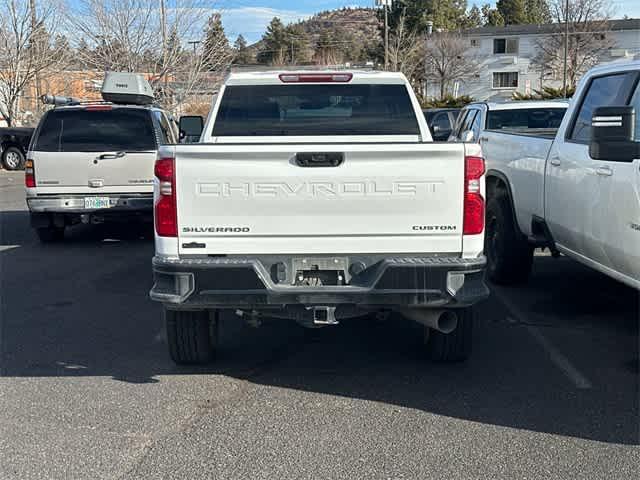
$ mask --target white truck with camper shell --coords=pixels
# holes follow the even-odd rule
[[[548,136],[554,130],[510,128],[509,123],[515,116],[509,114],[509,108],[526,108],[535,113],[533,121],[543,126],[542,118],[554,118],[548,110],[561,107],[558,103],[516,102],[503,106],[473,104],[462,111],[461,116],[477,115],[479,119],[479,132],[477,136],[487,163],[487,225],[485,250],[488,260],[487,270],[489,278],[497,283],[510,284],[526,281],[531,271],[534,247],[549,248],[555,256],[561,253],[634,288],[640,289],[640,123],[636,120],[640,107],[640,61],[595,67],[583,77],[554,136]]]
[[[103,102],[83,102],[75,98],[44,96],[43,101],[56,106],[45,113],[32,137],[25,167],[26,201],[31,214],[31,223],[42,242],[61,241],[64,237],[65,228],[78,223],[135,222],[136,226],[151,225],[153,218],[153,170],[159,144],[176,143],[178,132],[164,111],[153,105],[153,92],[147,80],[136,74],[111,72],[106,74],[102,90]]]
[[[406,78],[400,73],[370,72],[230,73],[215,101],[198,143],[161,147],[155,169],[155,206],[156,252],[153,260],[154,282],[150,297],[163,304],[170,354],[176,363],[202,363],[212,360],[215,351],[219,311],[229,310],[252,321],[264,316],[294,320],[310,328],[334,324],[343,319],[393,309],[424,325],[425,340],[432,359],[455,362],[467,358],[471,349],[473,305],[489,294],[484,282],[484,164],[478,144],[433,143],[419,104]],[[181,119],[181,136],[200,135],[184,127],[193,117]]]

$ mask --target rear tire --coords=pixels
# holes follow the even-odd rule
[[[485,240],[485,252],[487,256],[487,275],[492,282],[505,285],[521,283],[526,281],[531,273],[533,261],[533,248],[516,228],[510,203],[508,197],[503,194],[499,194],[488,202],[487,209],[487,220]]]
[[[425,326],[424,329],[424,341],[429,358],[436,362],[448,363],[461,362],[468,359],[472,351],[474,311],[473,307],[451,310],[458,315],[458,323],[456,329],[448,334],[443,333]]]
[[[59,227],[49,226],[51,227],[37,228],[36,232],[41,243],[53,243],[62,241],[64,238],[64,227]]]
[[[25,160],[24,154],[21,149],[15,146],[10,146],[3,150],[2,155],[2,163],[3,167],[7,170],[20,170],[24,168]]]
[[[165,309],[164,312],[170,356],[175,363],[181,365],[201,365],[209,363],[214,359],[218,336],[218,312],[200,311],[174,311]]]

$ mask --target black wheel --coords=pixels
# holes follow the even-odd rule
[[[3,167],[7,170],[19,170],[24,168],[25,157],[21,149],[15,146],[10,146],[3,150],[2,155],[2,161]]]
[[[36,231],[39,239],[41,243],[50,243],[62,241],[64,238],[64,227],[57,227],[49,226],[51,227],[37,228]]]
[[[193,365],[210,363],[214,358],[218,334],[218,312],[200,311],[173,311],[164,309],[164,312],[170,356],[176,364],[185,365]]]
[[[457,315],[457,325],[455,330],[447,334],[438,331],[425,326],[424,329],[424,340],[428,355],[430,359],[437,362],[450,363],[464,361],[468,359],[472,351],[474,311],[472,307],[467,308],[450,310],[450,313]]]
[[[521,234],[516,230],[509,200],[503,193],[489,200],[487,207],[485,245],[485,253],[487,257],[487,273],[490,280],[496,283],[505,285],[521,283],[527,280],[531,272],[533,260],[533,248]]]

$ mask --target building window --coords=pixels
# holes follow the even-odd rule
[[[479,47],[479,43],[478,39],[471,39],[470,42],[471,47],[473,47],[475,48]]]
[[[500,38],[496,38],[493,42],[493,50],[494,54],[518,54],[519,42],[517,38],[511,39]]]
[[[493,89],[499,89],[518,88],[518,72],[493,72]]]

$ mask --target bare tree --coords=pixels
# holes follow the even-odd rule
[[[187,102],[193,91],[201,91],[212,78],[211,72],[220,72],[228,67],[232,59],[232,53],[225,38],[219,38],[218,42],[205,42],[204,31],[207,18],[213,13],[213,4],[205,0],[77,0],[75,10],[69,18],[70,29],[75,32],[77,42],[84,40],[89,47],[83,50],[85,63],[99,71],[125,71],[148,73],[161,105],[174,112]],[[194,46],[193,50],[187,47],[188,43]]]
[[[38,2],[19,0],[0,0],[0,66],[0,112],[10,126],[21,120],[20,102],[31,86],[36,91],[34,81],[46,72],[59,69],[68,57],[69,53],[65,47],[53,41],[57,27],[60,23],[63,5],[55,0],[42,0]]]
[[[426,79],[437,82],[440,90],[440,98],[444,98],[453,83],[457,81],[463,83],[474,77],[480,70],[478,60],[468,54],[467,42],[459,33],[449,32],[442,32],[429,35],[425,42],[425,64]]]
[[[539,53],[534,57],[533,61],[543,73],[549,70],[556,72],[562,72],[564,67],[565,20],[568,20],[567,77],[567,84],[570,89],[575,87],[580,76],[597,63],[603,54],[616,44],[609,34],[610,3],[606,0],[569,0],[569,9],[566,9],[565,0],[550,0],[550,7],[557,30],[543,37],[537,44]]]
[[[414,79],[424,61],[424,56],[423,43],[416,30],[410,28],[405,11],[400,16],[396,25],[389,37],[388,55],[389,69],[393,71],[399,71],[403,73],[410,79]]]

